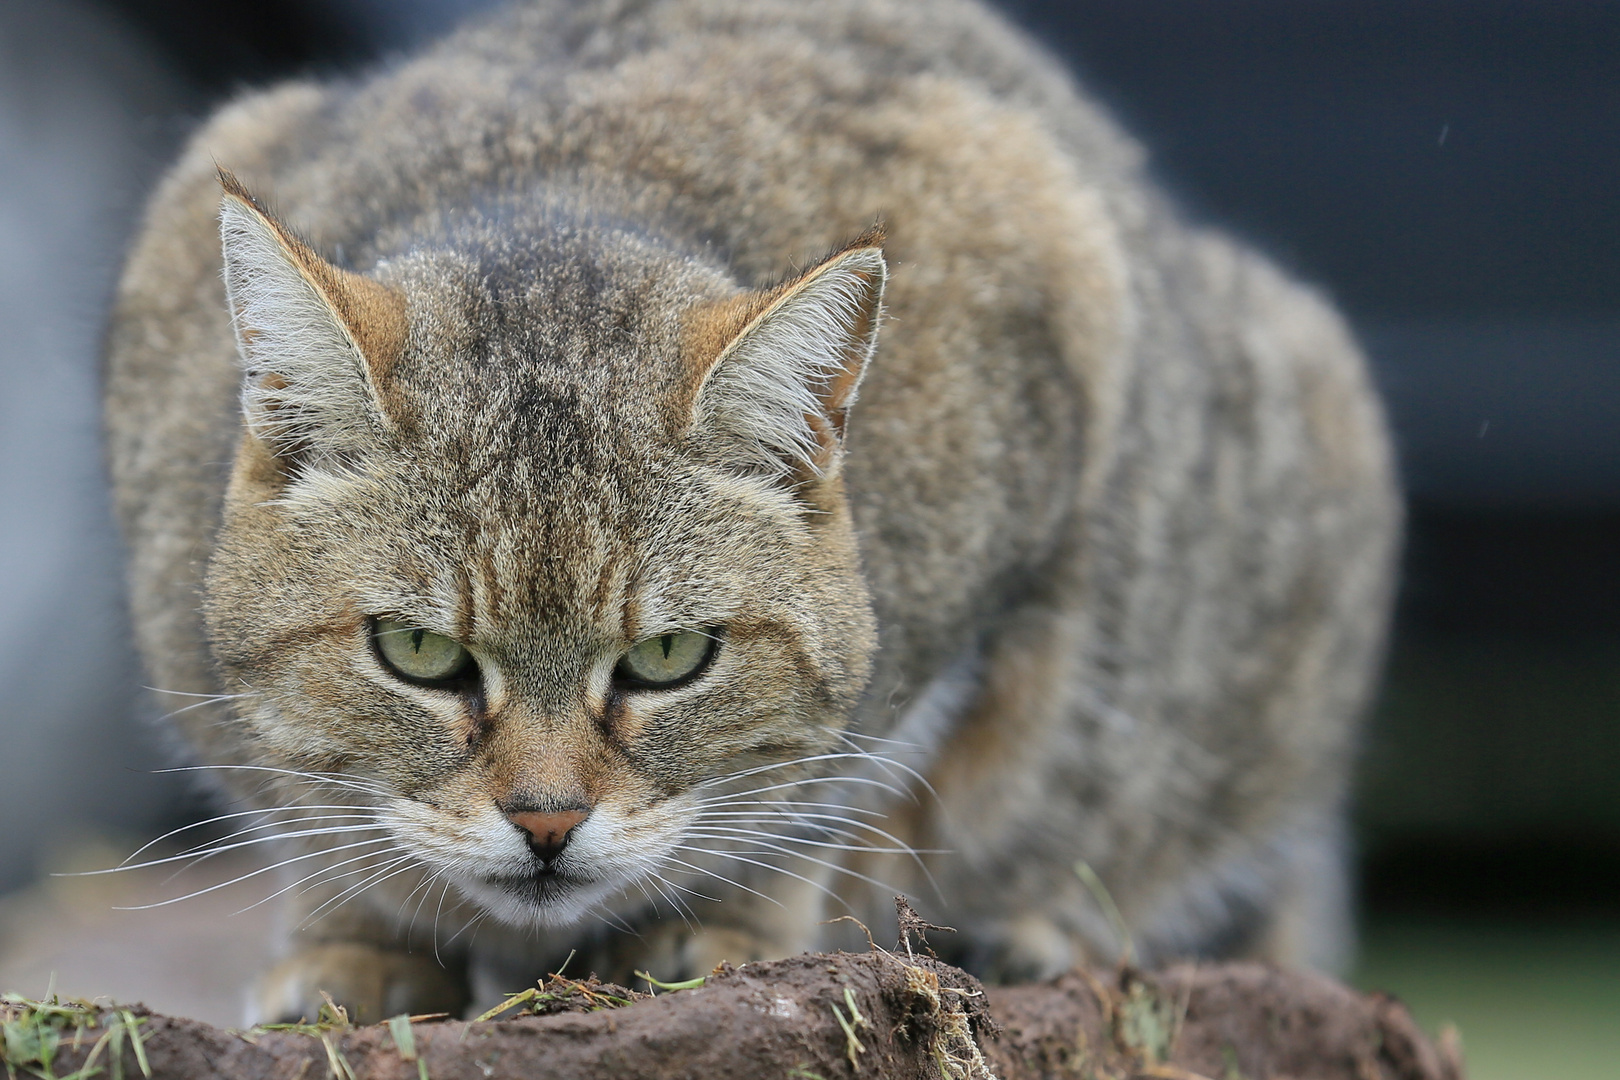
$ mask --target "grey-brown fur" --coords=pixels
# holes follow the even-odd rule
[[[233,103],[198,134],[155,198],[125,274],[111,334],[108,419],[140,644],[163,689],[257,694],[176,718],[201,762],[357,774],[405,796],[490,801],[510,791],[641,790],[654,802],[740,764],[851,749],[837,729],[911,743],[860,743],[926,775],[931,794],[896,767],[843,758],[812,768],[910,787],[913,799],[812,785],[797,796],[885,810],[882,827],[926,854],[932,884],[908,857],[823,850],[881,886],[792,860],[876,926],[897,888],[954,927],[959,957],[989,976],[1029,978],[1118,947],[1074,867],[1083,858],[1109,887],[1145,956],[1210,952],[1333,964],[1346,943],[1341,827],[1349,758],[1383,635],[1398,515],[1385,432],[1359,355],[1332,309],[1240,245],[1182,222],[1143,175],[1139,149],[1078,94],[1058,66],[977,4],[894,0],[527,3],[413,60],[351,83],[289,85]],[[409,333],[378,383],[387,420],[340,456],[243,432],[240,367],[220,274],[218,162],[325,257],[405,297]],[[842,446],[823,440],[823,466],[774,479],[742,467],[716,428],[691,423],[694,355],[732,331],[717,313],[846,245],[880,218],[888,230],[886,316]],[[735,862],[711,864],[784,905],[692,876],[699,932],[633,890],[602,902],[641,936],[616,935],[589,919],[570,930],[481,930],[473,957],[495,990],[580,946],[602,974],[682,974],[835,940],[818,922],[842,910],[794,879]],[[321,985],[373,1016],[457,1002],[466,935],[433,961],[428,924],[458,930],[479,908],[407,868],[291,936],[288,959],[265,984],[266,1012],[307,1011]],[[732,631],[719,655],[751,666],[671,722],[618,734],[584,667],[639,596]],[[390,692],[355,650],[360,621],[443,594],[482,613],[447,630],[485,642],[511,675],[505,696],[461,728]],[[226,771],[224,787],[249,800],[369,803],[368,795]],[[330,467],[359,475],[288,500],[300,477]],[[290,924],[358,878],[294,901]]]

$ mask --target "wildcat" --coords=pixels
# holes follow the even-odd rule
[[[421,55],[353,80],[296,82],[241,97],[205,125],[153,198],[123,275],[109,337],[107,421],[139,643],[159,687],[209,697],[174,718],[192,755],[236,804],[237,843],[278,843],[287,943],[256,993],[261,1018],[312,1016],[325,989],[362,1018],[445,1009],[521,985],[564,959],[622,980],[639,968],[666,979],[842,942],[849,911],[880,931],[897,889],[953,934],[947,956],[992,979],[1035,979],[1121,947],[1077,863],[1103,881],[1144,961],[1191,953],[1332,966],[1346,945],[1343,815],[1349,757],[1384,635],[1399,514],[1385,429],[1359,353],[1329,305],[1226,236],[1185,222],[1145,176],[1142,152],[1029,40],[971,0],[535,0],[475,24]]]

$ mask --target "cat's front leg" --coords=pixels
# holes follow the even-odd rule
[[[411,953],[361,942],[321,941],[298,950],[275,965],[258,980],[249,1009],[249,1023],[315,1021],[328,995],[355,1023],[370,1024],[401,1014],[447,1013],[458,1017],[468,1002],[465,963],[457,959],[442,964],[430,953]]]
[[[794,948],[792,943],[759,933],[755,928],[735,925],[701,925],[689,930],[676,919],[675,924],[661,923],[650,933],[643,931],[641,940],[633,942],[625,957],[636,971],[643,971],[664,982],[680,982],[708,975],[723,962],[736,966],[755,961],[779,958],[803,950]]]
[[[404,910],[392,882],[347,904],[338,883],[314,888],[290,898],[279,914],[288,931],[281,959],[257,980],[247,1004],[250,1023],[315,1021],[328,996],[356,1023],[375,1023],[400,1013],[461,1015],[470,998],[465,950],[410,939],[411,924],[401,925],[395,911]],[[466,916],[459,908],[453,913],[437,907],[425,933],[436,935],[439,922],[451,923]]]
[[[723,897],[718,903],[693,902],[685,917],[668,913],[649,924],[638,926],[636,935],[617,935],[605,942],[602,951],[585,956],[583,966],[614,982],[641,986],[635,972],[644,972],[663,982],[678,982],[709,975],[720,963],[741,964],[792,956],[814,948],[818,942],[819,921],[823,916],[821,884],[806,872],[807,881],[788,879],[752,895],[739,889],[708,889],[710,895]]]

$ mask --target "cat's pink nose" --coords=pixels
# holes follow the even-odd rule
[[[560,812],[520,811],[508,811],[507,818],[528,835],[530,849],[543,860],[549,862],[555,859],[562,853],[571,831],[589,816],[588,809],[574,809]]]

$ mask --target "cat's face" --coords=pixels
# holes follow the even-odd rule
[[[706,802],[723,791],[791,779],[790,771],[729,780],[746,770],[816,755],[831,746],[865,685],[873,627],[836,468],[842,417],[868,353],[883,265],[872,247],[857,248],[770,295],[732,298],[714,272],[601,237],[539,242],[492,274],[486,251],[408,255],[381,272],[381,287],[334,270],[325,279],[258,209],[239,197],[225,207],[227,271],[247,373],[247,424],[205,597],[212,642],[255,759],[284,768],[361,778],[399,846],[497,915],[514,922],[566,923],[650,873],[690,860],[682,846]],[[789,356],[807,334],[834,335],[853,298],[867,319],[808,359]],[[305,328],[328,310],[338,331],[313,344]],[[353,321],[392,314],[405,320],[389,334]],[[804,426],[773,439],[759,434],[785,417]],[[856,365],[841,389],[828,357]]]

